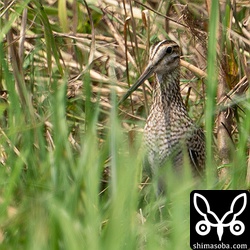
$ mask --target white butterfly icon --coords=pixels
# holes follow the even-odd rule
[[[232,234],[236,236],[241,235],[245,230],[245,226],[242,221],[238,220],[236,220],[236,217],[240,215],[244,210],[246,207],[247,201],[247,197],[246,193],[243,193],[235,197],[231,204],[230,209],[229,211],[225,213],[221,219],[219,219],[217,215],[212,211],[210,210],[210,206],[206,198],[202,195],[198,193],[195,193],[193,199],[194,206],[196,210],[196,211],[205,219],[198,222],[195,227],[196,231],[199,235],[203,236],[207,235],[210,231],[212,226],[217,228],[217,233],[219,240],[220,241],[221,241],[223,233],[224,233],[224,227],[229,227]],[[197,200],[200,199],[205,202],[206,212],[202,212],[198,205]],[[235,205],[238,200],[243,198],[243,204],[241,208],[238,212],[234,211],[235,209],[236,211]],[[232,220],[228,223],[223,223],[229,214],[233,214],[233,216]],[[208,219],[208,215],[212,216],[216,221],[218,223],[213,223]]]

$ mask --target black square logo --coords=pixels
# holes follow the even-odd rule
[[[246,191],[236,190],[196,190],[191,192],[190,197],[190,248],[195,249],[250,249],[250,193]]]

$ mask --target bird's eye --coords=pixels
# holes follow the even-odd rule
[[[171,54],[173,50],[173,48],[172,47],[168,47],[166,50],[167,55],[168,54]]]

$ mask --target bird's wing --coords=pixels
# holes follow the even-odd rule
[[[197,128],[199,129],[195,129],[187,139],[187,146],[190,159],[192,165],[198,173],[202,171],[204,169],[205,161],[205,136],[202,130],[202,129]]]

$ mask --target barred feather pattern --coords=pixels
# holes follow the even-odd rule
[[[157,167],[162,166],[167,160],[171,158],[173,165],[175,169],[182,169],[184,150],[187,150],[187,154],[190,159],[190,163],[195,173],[200,173],[204,167],[205,163],[205,139],[203,131],[195,125],[189,116],[185,105],[181,96],[179,82],[179,67],[176,67],[173,71],[162,74],[156,73],[156,83],[153,92],[153,102],[146,123],[144,130],[145,141],[147,152],[148,161],[151,167],[153,173],[157,171]]]

